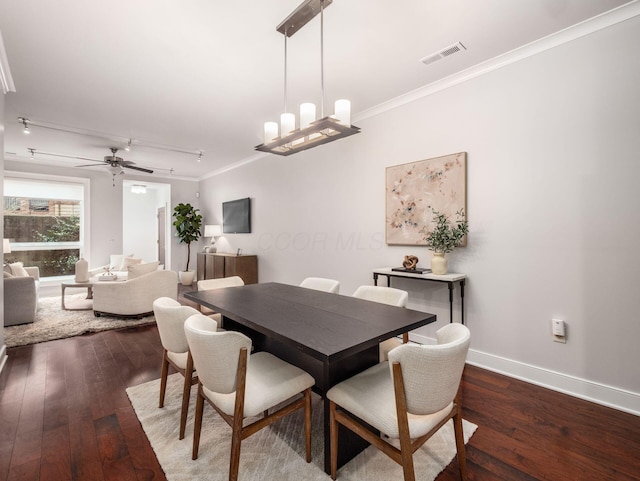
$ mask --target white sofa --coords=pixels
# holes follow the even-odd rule
[[[93,310],[96,317],[104,315],[109,316],[129,318],[139,318],[153,314],[153,300],[162,297],[177,299],[178,289],[178,275],[175,271],[157,270],[139,275],[136,274],[136,269],[131,266],[128,271],[128,279],[124,281],[103,281],[95,282],[93,286]],[[147,265],[143,263],[140,267]]]
[[[89,277],[100,276],[108,272],[117,276],[118,279],[126,279],[128,276],[128,269],[130,266],[142,264],[144,262],[139,258],[135,258],[133,254],[129,255],[110,255],[110,263],[99,267],[90,269],[89,272]],[[158,269],[162,269],[165,267],[161,265]]]

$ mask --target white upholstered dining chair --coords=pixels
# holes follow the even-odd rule
[[[314,277],[307,277],[300,283],[300,287],[323,291],[337,294],[339,292],[340,282],[336,280],[324,278]]]
[[[190,315],[198,314],[197,310],[191,307],[182,305],[174,299],[166,297],[160,297],[153,302],[153,309],[163,349],[163,353],[159,399],[159,407],[163,408],[164,404],[169,365],[173,366],[184,378],[179,439],[184,439],[191,386],[197,383],[197,377],[194,372],[192,359],[188,351],[188,345],[184,330],[184,323]]]
[[[379,286],[372,286],[364,285],[357,288],[353,295],[353,297],[386,304],[399,307],[406,307],[408,299],[408,294],[406,291],[394,288]],[[401,344],[396,338],[391,338],[380,343],[379,354],[380,361],[386,361],[389,351]],[[403,333],[403,343],[408,343],[408,333]]]
[[[238,276],[230,276],[232,277],[210,279],[206,279],[197,281],[197,291],[204,291],[225,288],[230,287],[245,286],[244,282],[242,278]],[[201,313],[208,315],[214,319],[218,324],[218,326],[222,326],[222,319],[220,314],[206,307],[199,304],[198,308]]]
[[[418,449],[449,420],[453,419],[456,446],[461,479],[466,480],[466,458],[462,427],[460,383],[470,342],[470,332],[464,325],[455,323],[444,326],[436,332],[438,345],[403,344],[389,352],[389,362],[380,363],[336,385],[328,391],[327,397],[330,401],[331,475],[335,481],[337,473],[338,424],[342,424],[379,449],[403,467],[404,481],[415,481],[413,453]],[[370,431],[363,422],[391,438],[399,439],[400,449],[390,444],[377,433]]]
[[[249,355],[252,343],[250,338],[240,333],[230,331],[216,332],[216,322],[208,316],[198,314],[187,318],[184,328],[199,378],[195,420],[192,459],[197,459],[198,455],[204,405],[206,400],[232,428],[229,481],[237,480],[242,440],[297,409],[303,408],[306,452],[306,461],[311,462],[311,388],[315,381],[308,373],[266,352]],[[292,398],[296,399],[269,415],[268,410]],[[243,420],[261,414],[261,418],[243,426]]]

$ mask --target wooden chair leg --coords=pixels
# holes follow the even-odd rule
[[[403,343],[405,344],[409,342],[409,334],[410,333],[406,332],[404,333],[403,334]]]
[[[198,457],[199,444],[201,431],[204,403],[204,396],[202,392],[202,386],[199,382],[198,388],[195,419],[194,422],[194,435],[193,440],[192,459],[196,460]]]
[[[466,481],[467,477],[466,460],[466,452],[464,442],[463,428],[462,421],[462,416],[460,411],[460,407],[458,405],[457,412],[453,417],[454,425],[454,429],[457,453],[460,475],[462,481]]]
[[[189,351],[188,355],[186,367],[184,374],[184,379],[181,411],[179,439],[183,439],[185,436],[186,423],[188,414],[188,410],[190,398],[190,393],[192,384],[193,370],[193,359]]]
[[[400,364],[396,361],[392,366],[393,373],[394,389],[396,404],[396,410],[399,430],[400,452],[402,462],[404,481],[415,481],[415,474],[413,460],[413,453],[408,421],[406,400],[404,392],[404,386],[402,373]]]
[[[231,451],[230,458],[229,481],[237,481],[238,477],[242,436],[242,416],[233,418],[232,434],[231,439]]]
[[[337,467],[338,438],[338,423],[336,419],[336,404],[332,401],[330,401],[330,466],[331,476],[332,480],[336,481]]]
[[[311,432],[312,428],[311,424],[312,420],[311,395],[311,389],[309,388],[304,391],[305,406],[304,404],[305,432],[306,461],[307,463],[311,463]]]
[[[161,378],[159,400],[159,408],[162,408],[164,406],[164,402],[167,382],[169,362],[167,356],[167,351],[163,349],[163,354],[161,370]]]

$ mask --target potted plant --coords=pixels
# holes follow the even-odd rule
[[[201,235],[202,217],[199,213],[199,209],[195,208],[189,203],[185,204],[181,203],[174,207],[173,217],[175,218],[173,224],[176,229],[176,234],[179,239],[179,243],[183,243],[187,244],[187,261],[185,271],[180,271],[179,274],[182,285],[191,285],[194,279],[195,271],[189,271],[190,255],[190,244],[199,239]]]
[[[428,248],[434,252],[431,262],[432,273],[437,275],[446,274],[447,270],[447,260],[443,255],[454,250],[454,248],[459,246],[463,238],[468,232],[468,222],[464,217],[464,210],[462,209],[456,213],[457,219],[454,226],[449,218],[445,215],[433,209],[433,217],[431,222],[435,224],[435,228],[424,237]]]

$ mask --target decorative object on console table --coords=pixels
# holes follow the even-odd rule
[[[462,209],[455,214],[458,218],[455,222],[456,226],[452,226],[449,218],[445,215],[433,209],[433,216],[432,223],[435,223],[435,228],[431,231],[426,232],[425,239],[428,248],[434,252],[431,262],[431,269],[433,274],[439,275],[446,274],[447,270],[447,261],[445,254],[454,250],[454,248],[460,246],[464,238],[468,232],[468,222],[465,218],[464,210]]]
[[[183,243],[187,244],[187,259],[185,271],[179,271],[180,280],[183,285],[192,285],[195,276],[195,272],[189,271],[190,255],[190,244],[200,238],[201,234],[200,229],[202,225],[202,215],[199,214],[199,209],[195,208],[190,203],[185,204],[181,203],[174,207],[173,217],[175,218],[173,224],[176,229],[176,235],[179,239],[179,243]]]
[[[214,253],[218,250],[215,246],[215,238],[222,235],[222,225],[204,225],[204,237],[212,238],[210,244],[204,248],[203,252],[210,253]]]
[[[197,253],[197,280],[211,279],[237,276],[241,277],[245,284],[254,284],[258,282],[258,268],[256,255],[241,255],[229,253]]]
[[[413,255],[405,255],[403,263],[403,267],[392,268],[393,271],[400,272],[404,272],[418,274],[427,273],[431,272],[431,269],[422,268],[418,268],[417,265],[419,261],[419,258]]]

